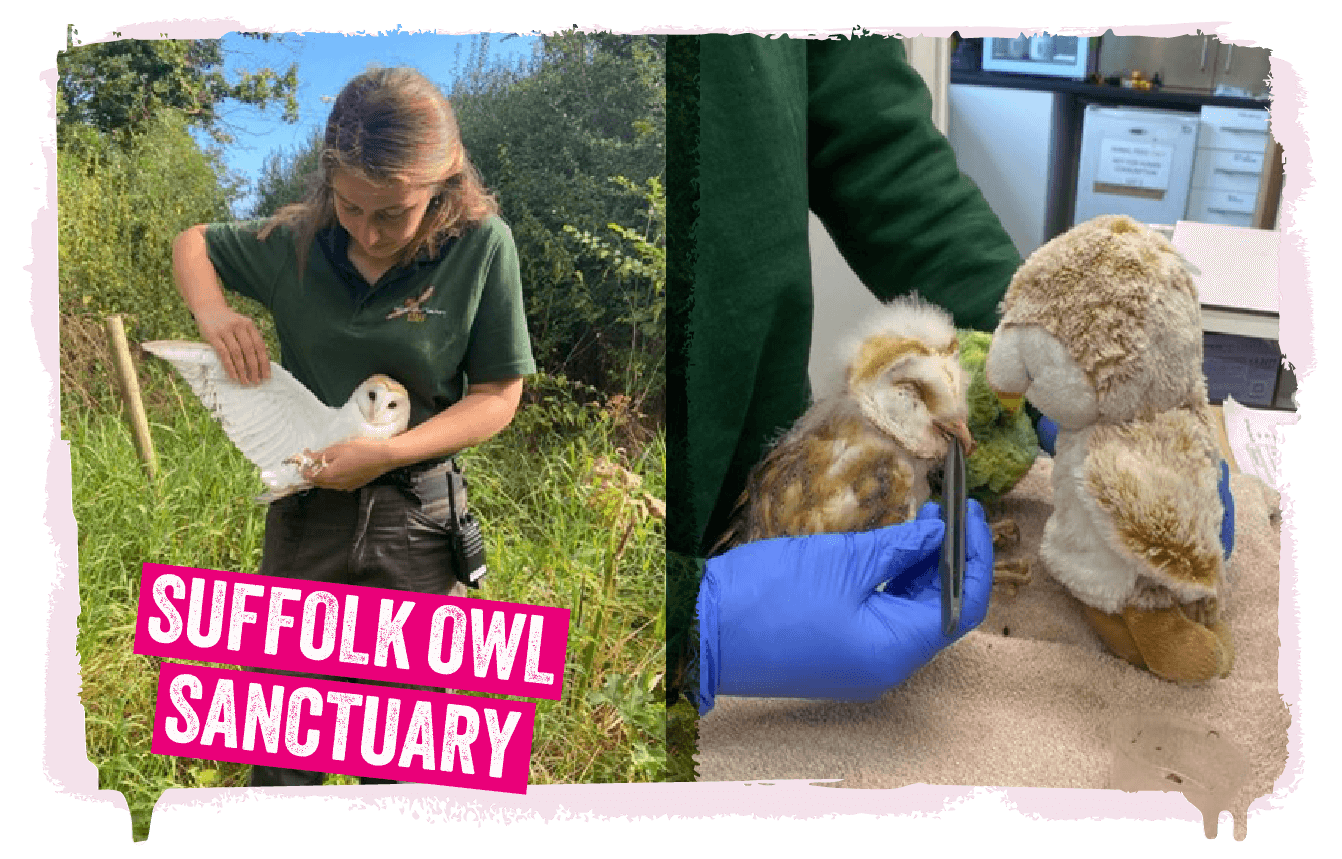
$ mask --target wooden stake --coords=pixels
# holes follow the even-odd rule
[[[138,383],[138,379],[120,315],[112,315],[105,320],[119,387],[123,401],[127,408],[128,417],[138,455],[152,480],[157,476],[156,458]]]

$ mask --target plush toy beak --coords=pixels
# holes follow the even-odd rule
[[[1023,400],[1023,393],[1004,392],[994,389],[993,392],[1004,410],[1009,417],[1013,416],[1019,411],[1022,406]]]
[[[961,419],[950,421],[938,421],[935,425],[943,432],[958,439],[966,457],[973,453],[977,445],[968,428],[966,421]]]

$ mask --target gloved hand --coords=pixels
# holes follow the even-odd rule
[[[1230,470],[1227,461],[1221,460],[1221,474],[1218,484],[1218,490],[1223,507],[1223,517],[1221,526],[1220,537],[1223,548],[1224,557],[1227,561],[1233,552],[1235,527],[1234,522],[1234,501],[1229,486]]]
[[[1040,415],[1035,428],[1041,449],[1052,457],[1055,453],[1055,446],[1059,428],[1056,422],[1046,416]]]
[[[992,541],[981,505],[970,499],[967,533],[967,568],[960,624],[954,639],[941,632],[939,558],[945,530],[937,504],[924,505],[915,521],[867,532],[770,539],[744,545],[707,561],[697,603],[700,635],[699,704],[701,715],[712,708],[716,694],[870,700],[903,681],[940,651],[985,619],[992,582]]]

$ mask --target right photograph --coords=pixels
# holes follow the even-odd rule
[[[1269,49],[1222,43],[1214,36],[1114,36],[973,38],[674,36],[667,37],[668,348],[668,779],[708,781],[826,779],[835,788],[899,788],[910,784],[1180,791],[1202,812],[1209,837],[1226,809],[1243,839],[1250,803],[1271,793],[1286,764],[1290,714],[1278,691],[1280,510],[1276,428],[1295,421],[1294,377],[1280,350],[1276,278],[1283,157],[1270,129]]]

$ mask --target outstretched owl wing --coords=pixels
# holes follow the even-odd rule
[[[244,386],[229,379],[213,349],[207,344],[184,341],[152,341],[141,344],[147,351],[172,363],[189,384],[195,394],[221,424],[227,436],[246,457],[260,469],[262,479],[269,489],[263,500],[271,500],[307,486],[296,466],[284,461],[308,449],[315,451],[344,439],[355,428],[341,428],[341,410],[328,407],[285,369],[272,361],[269,379],[256,385]]]

